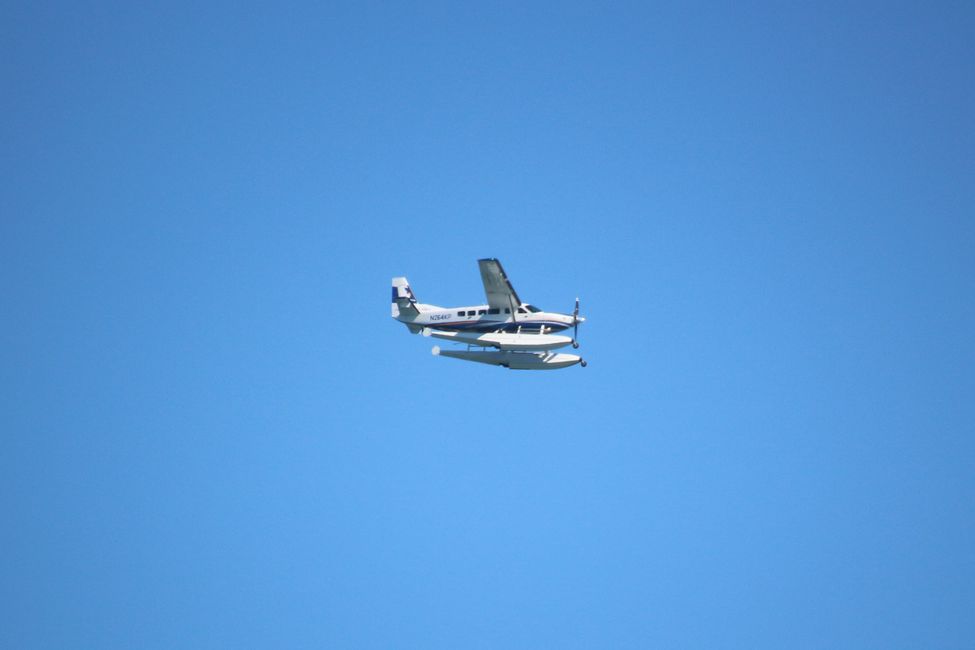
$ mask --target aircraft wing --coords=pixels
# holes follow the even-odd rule
[[[493,258],[478,260],[481,275],[489,307],[501,309],[509,308],[513,311],[522,304],[520,300],[507,277],[498,259]]]

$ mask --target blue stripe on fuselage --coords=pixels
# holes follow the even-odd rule
[[[539,330],[542,326],[551,331],[560,331],[568,329],[568,325],[561,322],[544,320],[546,321],[519,321],[515,322],[495,321],[479,321],[444,323],[430,323],[426,325],[430,328],[445,331],[460,331],[493,332],[499,331],[508,332],[516,332],[519,327],[524,331],[530,331]]]

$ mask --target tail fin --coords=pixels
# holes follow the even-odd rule
[[[400,316],[415,316],[419,314],[419,310],[417,306],[418,302],[413,293],[406,278],[404,277],[397,277],[392,279],[392,317],[396,318]]]

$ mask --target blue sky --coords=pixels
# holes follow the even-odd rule
[[[0,593],[4,647],[695,648],[956,648],[975,644],[975,256],[974,12],[966,3],[490,4],[97,5],[82,7],[20,2],[0,9],[0,273],[0,423]],[[585,369],[522,373],[430,356],[431,343],[389,320],[389,278],[405,274],[424,302],[467,305],[483,296],[475,259],[499,256],[523,299],[558,312],[582,298]]]

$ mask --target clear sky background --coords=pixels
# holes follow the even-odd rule
[[[0,646],[12,648],[334,647],[339,648],[967,648],[975,646],[975,17],[971,3],[734,3],[722,4],[255,4],[7,3],[0,12],[0,507]],[[476,258],[500,257],[523,300],[567,313],[578,294],[588,320],[579,333],[589,368],[521,373],[429,355],[432,343],[389,319],[390,277],[406,274],[421,301],[448,306],[482,301]]]

